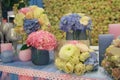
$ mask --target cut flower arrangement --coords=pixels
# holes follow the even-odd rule
[[[16,31],[16,32],[20,33],[22,30],[24,38],[26,38],[26,34],[25,34],[26,32],[29,36],[29,34],[38,30],[41,29],[43,30],[49,27],[50,25],[50,23],[46,14],[43,8],[40,8],[34,5],[33,6],[25,7],[26,8],[21,8],[15,16],[14,22],[16,25],[15,29]]]
[[[27,45],[30,46],[37,48],[35,49],[44,50],[49,50],[47,51],[52,50],[57,46],[57,41],[54,35],[48,32],[49,31],[38,30],[40,31],[33,32],[29,35],[26,41]]]
[[[38,65],[45,65],[49,64],[50,57],[49,56],[49,51],[54,50],[54,49],[57,45],[57,41],[54,35],[47,31],[39,30],[35,32],[32,32],[32,33],[28,35],[28,37],[26,41],[27,46],[30,46],[31,47],[32,55],[32,60],[33,64]]]
[[[66,31],[66,39],[69,40],[86,40],[87,38],[87,34],[86,30],[90,31],[91,30],[91,26],[92,22],[91,18],[85,15],[86,14],[78,13],[71,13],[67,14],[61,18],[60,22],[60,26],[59,24],[61,31],[62,29],[65,33]]]
[[[67,73],[74,73],[78,75],[81,75],[85,73],[86,72],[93,71],[97,70],[98,66],[97,54],[93,51],[95,50],[90,49],[87,45],[81,42],[77,41],[73,40],[75,41],[67,41],[66,44],[63,45],[58,52],[58,54],[55,60],[55,64],[58,69],[63,71]]]
[[[118,38],[114,40],[113,41],[112,43],[106,50],[105,56],[102,62],[102,65],[109,74],[116,80],[120,80],[120,38]]]
[[[86,16],[85,14],[79,13],[71,13],[67,14],[61,18],[60,23],[60,29],[66,32],[79,30],[83,30],[87,29],[90,30],[91,29],[91,25],[92,21],[91,21],[90,17]]]

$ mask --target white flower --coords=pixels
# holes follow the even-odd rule
[[[80,23],[84,25],[84,26],[88,25],[90,18],[86,16],[84,16],[80,19]]]

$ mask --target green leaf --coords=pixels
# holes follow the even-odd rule
[[[24,44],[24,46],[23,44],[20,50],[24,50],[30,48],[26,45],[28,44]]]

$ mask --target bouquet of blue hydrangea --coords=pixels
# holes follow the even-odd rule
[[[78,40],[80,40],[81,38],[80,39],[81,35],[79,34],[85,35],[81,33],[86,32],[86,30],[91,30],[91,26],[92,22],[91,18],[85,15],[86,14],[78,13],[70,13],[62,17],[60,21],[60,26],[59,24],[61,31],[62,29],[65,33],[66,31],[66,39],[71,40],[69,39],[75,40],[73,39]],[[82,39],[86,39],[87,38],[83,38],[82,36]],[[70,36],[71,35],[73,36]]]
[[[32,20],[28,19],[25,19],[24,22],[24,27],[23,25],[24,31],[28,34],[29,34],[36,31],[40,29],[40,25],[38,20],[36,19],[30,19]]]
[[[73,30],[71,31],[82,30],[86,29],[90,30],[91,29],[91,25],[92,21],[91,21],[90,17],[88,17],[83,14],[79,13],[78,14],[76,13],[71,14],[73,13],[69,14],[68,14],[62,17],[60,21],[60,29],[66,32],[70,31]]]

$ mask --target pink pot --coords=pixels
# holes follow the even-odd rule
[[[17,80],[33,80],[33,77],[25,76],[21,75],[20,74],[18,78],[20,78]]]
[[[1,43],[0,47],[1,45],[1,52],[8,50],[13,50],[12,43]]]
[[[22,50],[18,53],[20,54],[18,55],[20,60],[25,62],[31,60],[31,49],[25,49],[27,50]]]

